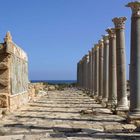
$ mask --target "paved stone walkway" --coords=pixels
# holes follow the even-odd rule
[[[113,115],[108,109],[104,108],[99,104],[98,104],[91,98],[79,91],[75,89],[71,89],[63,91],[51,91],[42,96],[35,101],[30,103],[26,106],[22,108],[17,110],[13,113],[6,116],[0,122],[0,140],[113,140],[125,140],[129,139],[134,140],[140,140],[140,133],[132,132],[136,128],[134,125],[125,123],[125,119],[116,115]],[[84,110],[89,110],[93,108],[93,112],[88,114],[83,114]]]

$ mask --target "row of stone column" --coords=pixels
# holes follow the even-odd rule
[[[131,44],[130,77],[130,107],[128,103],[127,90],[126,67],[125,39],[125,32],[124,34],[126,17],[116,17],[112,19],[114,26],[113,28],[109,28],[105,31],[109,34],[103,35],[101,39],[94,46],[89,53],[84,56],[78,63],[77,68],[77,78],[78,86],[86,91],[95,98],[101,102],[105,103],[107,107],[111,107],[111,108],[115,107],[116,111],[129,111],[129,118],[140,118],[140,2],[129,2],[126,6],[132,8],[131,27]]]

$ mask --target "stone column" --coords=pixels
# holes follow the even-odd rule
[[[89,74],[90,72],[89,80],[89,84],[90,94],[92,94],[92,51],[89,51]]]
[[[83,59],[81,59],[81,89],[83,89],[83,84],[84,82],[83,83],[84,79],[84,70],[83,63]]]
[[[77,84],[79,88],[79,65],[80,65],[78,61],[77,66]]]
[[[105,30],[108,32],[109,36],[109,90],[108,103],[108,107],[112,107],[111,108],[115,106],[117,102],[117,82],[116,67],[116,38],[115,29],[113,28]]]
[[[140,2],[136,2],[131,2],[126,5],[126,6],[131,8],[132,9],[131,26],[131,47],[130,64],[130,110],[129,117],[135,118],[139,118],[140,120]]]
[[[95,98],[98,97],[99,91],[99,45],[97,44],[95,44],[95,70],[94,68],[95,72],[95,84],[94,82],[95,86],[95,95],[94,93]]]
[[[81,78],[82,73],[81,75],[82,71],[81,66],[81,61],[80,59],[78,66],[78,70],[79,68],[78,73],[78,79],[77,77],[78,81],[78,87],[80,90],[81,86],[81,80],[82,76]]]
[[[86,54],[84,59],[85,61],[85,89],[87,93],[88,90],[88,55]]]
[[[83,89],[84,91],[86,87],[84,86],[86,86],[85,81],[86,83],[86,71],[85,67],[86,69],[85,65],[86,67],[85,63],[86,65],[85,60],[85,55],[82,59],[83,63]]]
[[[127,82],[126,79],[126,62],[125,45],[125,35],[124,31],[125,25],[126,17],[121,17],[117,18],[117,17],[112,20],[114,22],[116,34],[116,46],[117,68],[117,106],[116,110],[121,111],[127,111],[129,109],[128,106],[127,92],[126,85],[127,87],[126,82]]]
[[[92,94],[94,97],[95,91],[95,48],[92,48]]]
[[[87,55],[85,55],[84,58],[84,88],[86,92],[87,90],[87,62],[86,58],[87,60]]]
[[[103,68],[103,62],[104,56],[103,58],[103,53],[104,49],[103,51],[104,46],[102,38],[99,42],[99,100],[101,100],[103,95],[103,73],[104,69]]]
[[[89,54],[88,52],[87,59],[87,91],[89,94],[90,88],[89,90],[90,86],[90,82],[89,84],[90,80],[90,76],[89,63]]]
[[[104,69],[103,78],[103,102],[105,102],[105,104],[108,100],[109,85],[109,39],[108,35],[104,35],[103,37],[104,45],[104,58],[103,71]]]

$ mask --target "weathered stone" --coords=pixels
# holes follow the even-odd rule
[[[116,65],[116,35],[115,30],[114,28],[111,28],[106,30],[108,32],[109,36],[109,91],[108,102],[108,106],[114,108],[115,105],[116,107],[117,99],[117,80]]]
[[[109,40],[108,35],[104,35],[103,37],[104,45],[104,61],[103,66],[104,70],[103,75],[103,101],[102,99],[103,105],[107,106],[106,105],[106,103],[108,100],[109,85]]]
[[[138,119],[139,121],[140,117],[140,85],[139,87],[140,79],[140,46],[140,13],[140,2],[138,1],[134,2],[131,2],[127,4],[127,7],[130,7],[132,11],[131,24],[131,48],[130,65],[130,110],[129,114],[130,120],[135,119],[133,120]]]
[[[125,53],[125,36],[124,32],[125,26],[126,17],[121,17],[117,18],[118,17],[114,18],[113,18],[112,22],[113,21],[115,25],[116,37],[116,51],[117,57],[116,55],[117,59],[117,106],[116,110],[123,111],[125,111],[129,109],[128,104],[127,93],[126,89],[127,91],[126,78],[126,63],[125,56],[126,58]]]
[[[133,132],[136,128],[136,126],[132,124],[126,124],[122,125],[122,126],[124,130],[122,131],[127,132]]]
[[[4,42],[1,46],[0,53],[0,92],[0,96],[2,100],[0,101],[1,103],[1,107],[7,107],[11,109],[13,109],[19,106],[28,102],[28,59],[26,53],[20,48],[12,41],[12,37],[10,34],[10,32],[7,32]],[[7,105],[3,105],[4,100],[3,96],[5,96],[5,104]]]
[[[99,95],[98,96],[99,100],[101,100],[103,95],[103,74],[104,68],[103,68],[104,54],[104,44],[102,39],[100,40],[99,41]]]
[[[110,124],[111,125],[106,125],[104,126],[105,132],[122,132],[122,125],[118,124],[120,125],[115,125],[115,128],[114,125]]]
[[[48,91],[52,91],[56,90],[55,86],[51,85],[49,86],[48,84]]]
[[[99,91],[99,45],[97,44],[95,44],[95,50],[94,48],[95,54],[95,92],[94,96],[97,97],[98,97]]]

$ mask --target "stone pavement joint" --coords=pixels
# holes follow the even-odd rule
[[[140,134],[134,131],[136,128],[136,126],[132,124],[126,124],[125,119],[117,115],[113,115],[109,109],[103,107],[92,98],[88,96],[80,90],[74,89],[66,89],[63,91],[50,91],[30,103],[22,108],[17,110],[14,112],[9,114],[2,119],[0,125],[0,140],[59,140],[94,140],[98,139],[102,140],[107,139],[107,140],[116,139],[140,139]]]

